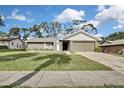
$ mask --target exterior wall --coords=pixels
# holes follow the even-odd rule
[[[95,41],[95,48],[98,48],[100,44],[98,41]]]
[[[31,43],[27,43],[27,48],[30,49],[44,49],[44,43],[39,42],[38,44],[38,42],[34,43],[35,42],[29,42]]]
[[[9,42],[7,41],[0,41],[0,45],[4,45],[8,46],[9,44]]]
[[[81,40],[88,41],[96,41],[94,39],[82,33],[79,33],[77,34],[73,36],[73,35],[69,37],[65,38],[65,40],[70,40],[75,41],[73,40],[78,41],[83,41]]]
[[[9,49],[24,49],[24,43],[19,39],[14,39],[10,41],[9,42]]]
[[[70,41],[70,51],[74,51],[75,53],[75,51],[78,52],[87,52],[94,51],[95,47],[95,42],[91,41]]]
[[[113,46],[110,46],[102,47],[104,51],[104,52],[109,53],[116,52],[122,50],[124,51],[124,45],[117,45]]]
[[[43,50],[44,49],[49,49],[47,48],[46,47],[46,43],[48,42],[28,42],[27,45],[27,49],[39,49]],[[57,42],[52,42],[53,44],[53,48],[50,48],[50,50],[53,49],[51,50],[56,50],[57,48]]]
[[[53,42],[53,50],[57,50],[57,40]]]
[[[62,51],[62,41],[59,41],[59,50]]]

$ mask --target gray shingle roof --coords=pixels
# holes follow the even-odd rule
[[[124,45],[124,39],[119,39],[121,40],[110,41],[106,42],[99,46],[104,46],[117,45]]]
[[[2,40],[6,41],[9,41],[15,39],[17,39],[17,37],[0,37],[0,41],[4,41]]]
[[[77,32],[76,32],[68,34],[68,35],[63,38],[65,39],[69,37],[73,36],[79,33],[82,33],[87,36],[96,40],[101,40],[92,35],[82,30]]]
[[[33,39],[29,39],[24,42],[54,42],[58,39],[54,38],[31,38]]]

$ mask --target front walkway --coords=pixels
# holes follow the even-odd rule
[[[81,55],[88,58],[96,61],[110,67],[114,70],[123,74],[124,74],[124,58],[122,57],[112,55],[104,53],[92,52],[78,52],[77,54]]]
[[[38,72],[24,71],[18,72],[20,71],[0,71],[0,87],[8,87],[6,86],[13,87],[84,87],[88,86],[91,87],[109,85],[115,85],[124,86],[124,75],[114,71],[61,71],[42,71]]]

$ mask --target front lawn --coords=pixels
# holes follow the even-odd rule
[[[1,52],[0,55],[0,71],[41,71],[39,70],[46,71],[85,71],[108,70],[112,70],[112,69],[101,64],[96,62],[89,59],[76,54],[68,55],[62,52],[49,51],[35,52],[21,51],[18,51],[14,52]]]

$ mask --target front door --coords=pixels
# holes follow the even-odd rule
[[[62,48],[63,51],[68,51],[69,49],[69,41],[63,41]]]

